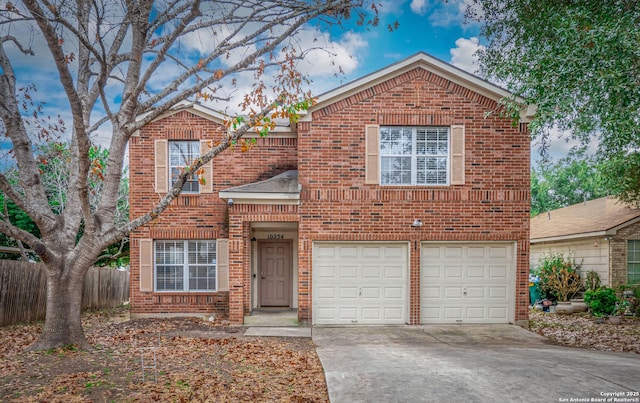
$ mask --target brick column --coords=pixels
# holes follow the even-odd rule
[[[229,208],[229,213],[229,307],[229,322],[235,324],[244,324],[244,315],[245,287],[243,242],[243,225],[241,216],[233,213],[233,208]]]

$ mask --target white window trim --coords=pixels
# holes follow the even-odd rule
[[[640,261],[632,260],[629,259],[631,247],[633,244],[634,248],[633,251],[637,251],[636,246],[640,247],[640,240],[636,240],[630,239],[628,240],[627,241],[627,258],[626,267],[627,271],[626,282],[630,284],[632,284],[630,278],[630,272],[629,267],[631,264],[635,265],[639,263],[640,263]],[[635,275],[635,270],[634,273]]]
[[[218,249],[216,240],[202,239],[185,240],[163,239],[158,239],[153,241],[153,286],[154,292],[161,293],[208,293],[217,292],[219,288]],[[189,289],[189,275],[188,246],[188,242],[204,242],[202,241],[213,242],[216,247],[216,261],[213,265],[215,268],[215,289],[201,290],[193,290]],[[157,242],[177,242],[175,243],[184,242],[183,258],[184,258],[183,268],[183,286],[182,290],[174,289],[176,290],[157,290]],[[203,264],[197,264],[194,266],[208,266]]]
[[[196,149],[198,150],[198,158],[200,155],[200,142],[197,140],[168,140],[167,150],[168,156],[167,155],[168,167],[168,189],[171,189],[173,185],[172,177],[173,173],[173,168],[177,168],[180,169],[185,167],[178,165],[174,166],[171,159],[172,153],[172,143],[189,143],[187,142],[197,143]],[[182,189],[181,194],[201,194],[201,186],[196,176],[195,182],[199,186],[197,191]]]
[[[391,187],[407,186],[416,187],[434,187],[451,186],[451,126],[393,126],[387,125],[379,127],[378,137],[379,145],[378,167],[380,182],[380,186]],[[446,155],[435,155],[446,159],[446,183],[427,183],[421,184],[417,183],[417,163],[418,157],[429,157],[432,155],[427,155],[417,154],[417,128],[447,128],[447,151]],[[412,152],[410,155],[406,154],[383,154],[382,149],[382,144],[381,131],[385,128],[404,128],[411,129],[412,133]],[[411,183],[407,184],[383,183],[382,167],[383,165],[382,159],[388,157],[411,157]]]

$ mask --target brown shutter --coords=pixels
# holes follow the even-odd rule
[[[139,242],[140,280],[140,292],[153,292],[153,241],[150,239],[140,239]]]
[[[451,128],[451,184],[456,185],[465,184],[465,127],[462,125],[453,125]]]
[[[365,184],[379,184],[380,171],[379,166],[379,125],[367,125],[365,128],[365,140],[366,156],[365,165]]]
[[[202,167],[204,171],[203,176],[206,183],[199,185],[200,193],[213,193],[212,176],[212,169],[213,161],[210,161]],[[201,156],[211,151],[212,147],[212,140],[200,140],[200,154]]]
[[[167,161],[168,157],[168,149],[167,151],[168,144],[167,140],[155,140],[154,149],[155,177],[155,189],[157,193],[166,193],[168,190],[168,165]]]
[[[217,260],[217,268],[218,286],[217,291],[229,291],[229,239],[218,239],[216,248]]]

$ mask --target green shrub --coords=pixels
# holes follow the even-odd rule
[[[616,308],[616,304],[619,300],[613,288],[606,287],[602,287],[594,291],[587,291],[585,294],[585,302],[589,307],[593,316],[603,316],[612,314]]]
[[[633,291],[629,298],[628,293],[625,299],[628,303],[629,311],[636,316],[640,316],[640,285],[636,284],[626,284],[619,287],[620,293],[624,298],[624,292],[628,290]]]
[[[546,294],[547,298],[554,299],[560,301],[568,301],[576,293],[583,288],[582,280],[579,275],[578,270],[580,266],[570,259],[560,254],[552,254],[547,256],[543,256],[540,260],[538,268],[535,270],[535,274],[540,277],[539,288]]]
[[[585,282],[585,289],[588,291],[594,291],[601,287],[601,280],[599,275],[596,271],[592,270],[591,270],[587,272]]]

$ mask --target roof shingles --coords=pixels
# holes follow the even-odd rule
[[[611,197],[605,197],[554,210],[534,216],[530,222],[530,237],[532,241],[561,237],[567,237],[598,233],[604,233],[640,217],[640,208],[631,208]]]

